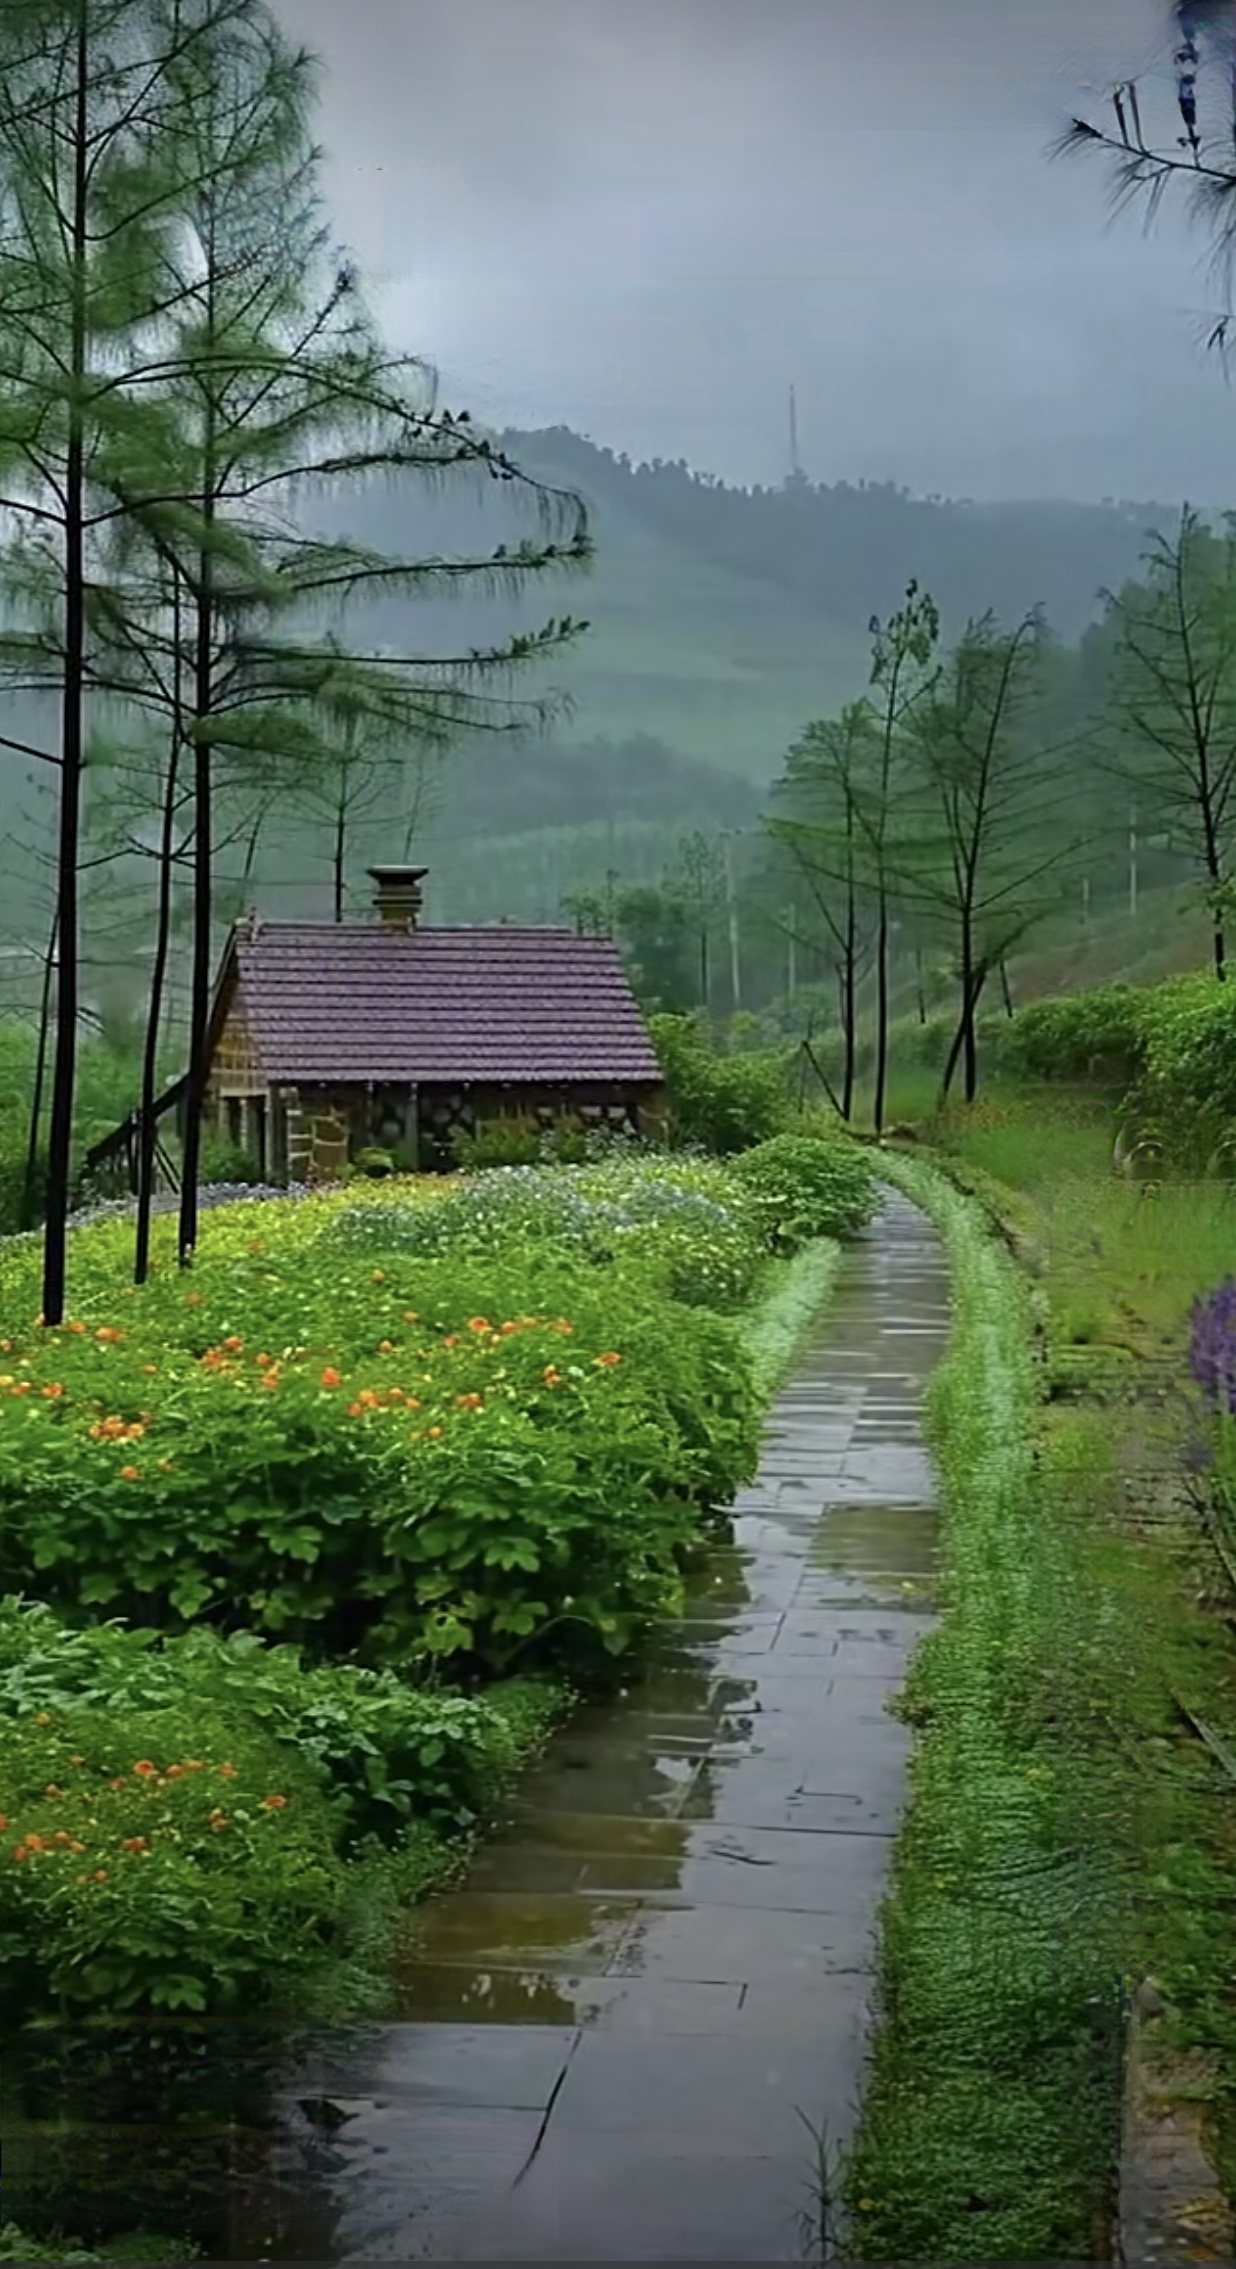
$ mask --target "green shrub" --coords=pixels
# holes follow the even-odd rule
[[[472,1133],[460,1131],[453,1136],[451,1144],[452,1155],[461,1171],[476,1171],[486,1168],[532,1165],[539,1161],[542,1154],[543,1131],[536,1118],[513,1116],[496,1119]]]
[[[1028,1078],[1056,1081],[1094,1081],[1121,1090],[1137,1077],[1144,1061],[1147,992],[1117,983],[1069,996],[1039,1000],[1022,1009],[1000,1036],[1001,1068]]]
[[[202,1142],[199,1179],[203,1186],[220,1185],[260,1186],[267,1180],[257,1157],[242,1146],[211,1135]]]
[[[113,1621],[74,1629],[41,1602],[0,1600],[0,1723],[50,1713],[58,1724],[80,1712],[127,1716],[169,1709],[198,1709],[281,1742],[321,1773],[337,1808],[346,1852],[371,1836],[390,1846],[413,1821],[456,1835],[486,1815],[525,1745],[523,1721],[529,1710],[546,1719],[556,1705],[554,1693],[535,1682],[517,1681],[472,1698],[349,1665],[306,1666],[293,1646],[268,1646],[246,1629],[227,1639],[205,1627],[171,1638]]]
[[[727,1501],[755,1467],[759,1422],[751,1376],[732,1328],[713,1315],[668,1302],[659,1285],[530,1252],[430,1260],[380,1250],[352,1260],[280,1223],[278,1251],[251,1237],[251,1219],[227,1226],[187,1292],[172,1272],[61,1332],[9,1339],[0,1376],[0,1591],[34,1592],[74,1612],[102,1610],[173,1628],[198,1619],[303,1643],[318,1655],[405,1661],[431,1654],[486,1673],[619,1651],[675,1602],[677,1560],[705,1508]]]
[[[397,1170],[395,1156],[391,1151],[374,1147],[360,1150],[351,1162],[357,1172],[366,1178],[379,1180],[391,1177]]]
[[[781,1131],[789,1120],[788,1059],[784,1054],[737,1053],[723,1056],[712,1049],[697,1019],[665,1014],[650,1018],[649,1029],[665,1078],[672,1141],[723,1156],[743,1151]]]
[[[433,1207],[347,1209],[338,1215],[326,1235],[344,1251],[388,1250],[425,1256],[490,1255],[535,1249],[543,1258],[556,1250],[571,1263],[618,1271],[687,1304],[732,1311],[751,1300],[767,1262],[767,1242],[748,1191],[717,1161],[620,1157],[587,1168],[513,1168],[480,1174]]]
[[[0,1762],[4,1865],[0,1869],[0,1985],[23,2003],[100,2004],[115,2012],[226,2009],[269,2002],[297,1976],[319,1964],[343,1912],[343,1870],[335,1849],[337,1826],[320,1770],[252,1722],[195,1705],[128,1714],[104,1709],[8,1719]]]
[[[816,1237],[842,1238],[856,1234],[872,1217],[878,1200],[870,1156],[862,1147],[840,1135],[835,1137],[783,1134],[763,1143],[734,1160],[731,1170],[753,1197],[767,1238],[777,1251],[793,1252]]]
[[[1125,1100],[1128,1116],[1137,1132],[1158,1138],[1176,1159],[1203,1168],[1212,1152],[1230,1146],[1236,1133],[1236,982],[1218,983],[1210,973],[1170,981],[1147,990],[1143,1007],[1144,1059],[1141,1074]]]

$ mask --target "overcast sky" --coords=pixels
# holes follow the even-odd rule
[[[802,463],[813,479],[894,478],[923,493],[1236,502],[1236,393],[1197,336],[1219,299],[1182,200],[1171,199],[1148,239],[1136,214],[1111,222],[1106,168],[1094,158],[1048,164],[1044,148],[1076,109],[1101,118],[1107,86],[1160,60],[1142,98],[1169,143],[1180,129],[1164,64],[1165,0],[278,0],[287,23],[327,64],[321,124],[333,218],[373,280],[392,341],[437,363],[448,399],[494,425],[568,425],[634,457],[682,457],[731,481],[778,480],[788,467],[788,386],[797,386]]]

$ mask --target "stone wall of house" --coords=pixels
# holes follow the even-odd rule
[[[419,1093],[422,1165],[442,1165],[446,1160],[452,1139],[459,1132],[470,1134],[505,1119],[535,1120],[547,1130],[561,1119],[577,1120],[584,1126],[644,1134],[655,1141],[665,1134],[665,1091],[644,1086],[637,1089],[582,1085],[576,1088],[527,1087],[422,1088]]]
[[[216,1105],[231,1097],[245,1098],[264,1095],[266,1085],[239,998],[234,996],[216,1046],[211,1068],[210,1087]]]

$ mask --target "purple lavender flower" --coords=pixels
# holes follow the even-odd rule
[[[1192,1312],[1189,1361],[1191,1376],[1216,1408],[1230,1415],[1236,1415],[1236,1279],[1229,1279],[1207,1298],[1196,1303]]]

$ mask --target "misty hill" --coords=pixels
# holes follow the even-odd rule
[[[946,637],[989,608],[1008,621],[1042,603],[1057,635],[1072,644],[1097,615],[1100,592],[1137,574],[1149,527],[1171,525],[1177,508],[1150,505],[974,504],[917,498],[889,483],[815,487],[801,479],[778,489],[737,490],[678,463],[640,466],[563,428],[499,436],[501,445],[527,473],[582,494],[590,508],[597,549],[596,567],[580,581],[545,583],[516,600],[464,600],[430,608],[392,601],[372,611],[385,640],[431,652],[434,640],[479,644],[568,610],[589,620],[588,636],[556,663],[553,676],[575,703],[571,740],[657,738],[679,752],[760,782],[770,778],[805,722],[855,697],[867,683],[870,617],[891,613],[914,576],[939,602]],[[484,513],[436,500],[417,528],[442,549],[490,547],[505,536],[499,499],[491,487]],[[349,531],[405,551],[409,541],[406,505],[372,491],[349,514]]]

